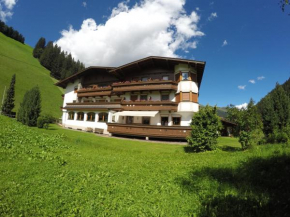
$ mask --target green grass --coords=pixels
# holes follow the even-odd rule
[[[6,87],[6,91],[9,86],[13,74],[16,74],[15,97],[15,107],[14,111],[18,112],[17,111],[23,98],[26,91],[37,85],[39,86],[41,92],[43,113],[48,113],[56,117],[61,117],[61,112],[60,107],[62,104],[62,97],[61,99],[62,90],[53,84],[57,81],[49,76],[49,71],[42,67],[37,59],[33,58],[32,53],[32,49],[29,45],[24,45],[0,33],[0,100],[1,104],[5,85]]]
[[[63,129],[58,126],[52,124],[48,130],[27,127],[0,115],[0,215],[5,216],[114,216],[264,216],[286,216],[289,212],[289,198],[290,148],[285,145],[273,145],[261,146],[242,152],[235,138],[219,138],[219,150],[197,154],[187,152],[186,146],[151,143],[139,141],[100,137],[93,134]]]

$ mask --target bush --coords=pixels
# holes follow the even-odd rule
[[[37,123],[37,127],[39,128],[43,128],[48,129],[48,127],[50,123],[54,123],[55,122],[55,118],[52,116],[48,114],[44,114],[46,115],[43,115],[39,117],[38,116]]]
[[[187,139],[188,143],[192,146],[193,150],[193,151],[198,152],[204,151],[215,150],[217,145],[218,132],[221,130],[222,126],[220,119],[216,113],[216,107],[211,107],[207,105],[207,106],[203,108],[196,114],[195,115],[192,120],[191,127],[192,129],[191,134]]]
[[[239,137],[239,141],[241,144],[243,150],[244,148],[244,150],[248,148],[250,145],[250,135],[249,133],[245,131],[241,131]]]

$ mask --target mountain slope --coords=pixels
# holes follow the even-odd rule
[[[61,99],[62,90],[53,84],[57,81],[51,78],[48,70],[41,66],[37,59],[33,58],[32,54],[32,50],[33,50],[30,46],[21,44],[21,43],[7,37],[0,33],[0,104],[1,106],[3,95],[4,89],[9,87],[11,79],[13,74],[16,74],[15,95],[15,106],[14,111],[18,112],[17,111],[19,107],[24,95],[26,91],[37,85],[39,86],[41,92],[42,102],[42,113],[47,113],[52,115],[55,117],[61,117],[61,112],[60,107],[62,104],[62,97]]]

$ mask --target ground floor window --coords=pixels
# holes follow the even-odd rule
[[[174,125],[180,125],[181,119],[180,117],[174,117],[172,118],[173,124]]]
[[[168,126],[168,117],[161,117],[161,125],[164,126]]]
[[[150,117],[143,117],[142,120],[142,124],[146,125],[150,125]]]
[[[74,116],[76,114],[73,112],[69,112],[68,115],[68,120],[74,120]]]
[[[83,121],[84,119],[84,112],[78,112],[77,115],[77,120],[79,121]]]
[[[108,122],[108,113],[99,113],[99,122]]]
[[[89,121],[94,122],[95,120],[95,113],[91,112],[89,113],[87,113],[87,121]]]

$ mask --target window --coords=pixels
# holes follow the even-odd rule
[[[161,101],[169,101],[169,94],[163,94],[165,95],[161,95]]]
[[[115,122],[115,115],[112,115],[112,122]]]
[[[173,117],[172,120],[173,121],[173,125],[180,125],[180,119],[182,118],[178,117]]]
[[[162,80],[169,80],[169,76],[164,76],[163,75]]]
[[[168,126],[168,117],[161,117],[161,125],[164,126]]]
[[[74,93],[77,93],[78,87],[76,85],[74,88]]]
[[[151,124],[150,123],[150,117],[143,117],[142,120],[142,124],[147,125]]]
[[[140,95],[140,100],[147,101],[147,95]]]
[[[77,120],[79,121],[83,121],[84,119],[84,112],[78,112],[77,115]]]
[[[148,78],[146,77],[144,77],[140,80],[143,81],[148,81]]]
[[[190,93],[182,93],[182,101],[189,101],[190,99]]]
[[[131,95],[130,98],[131,101],[136,101],[138,99],[138,95]]]
[[[69,112],[68,115],[68,120],[74,120],[74,116],[76,114],[73,112]]]
[[[99,113],[99,122],[107,122],[108,120],[108,113]]]
[[[188,74],[188,72],[182,72],[182,80],[188,80],[189,79]]]
[[[87,113],[87,121],[89,121],[94,122],[95,120],[95,113],[91,112],[89,113]]]

